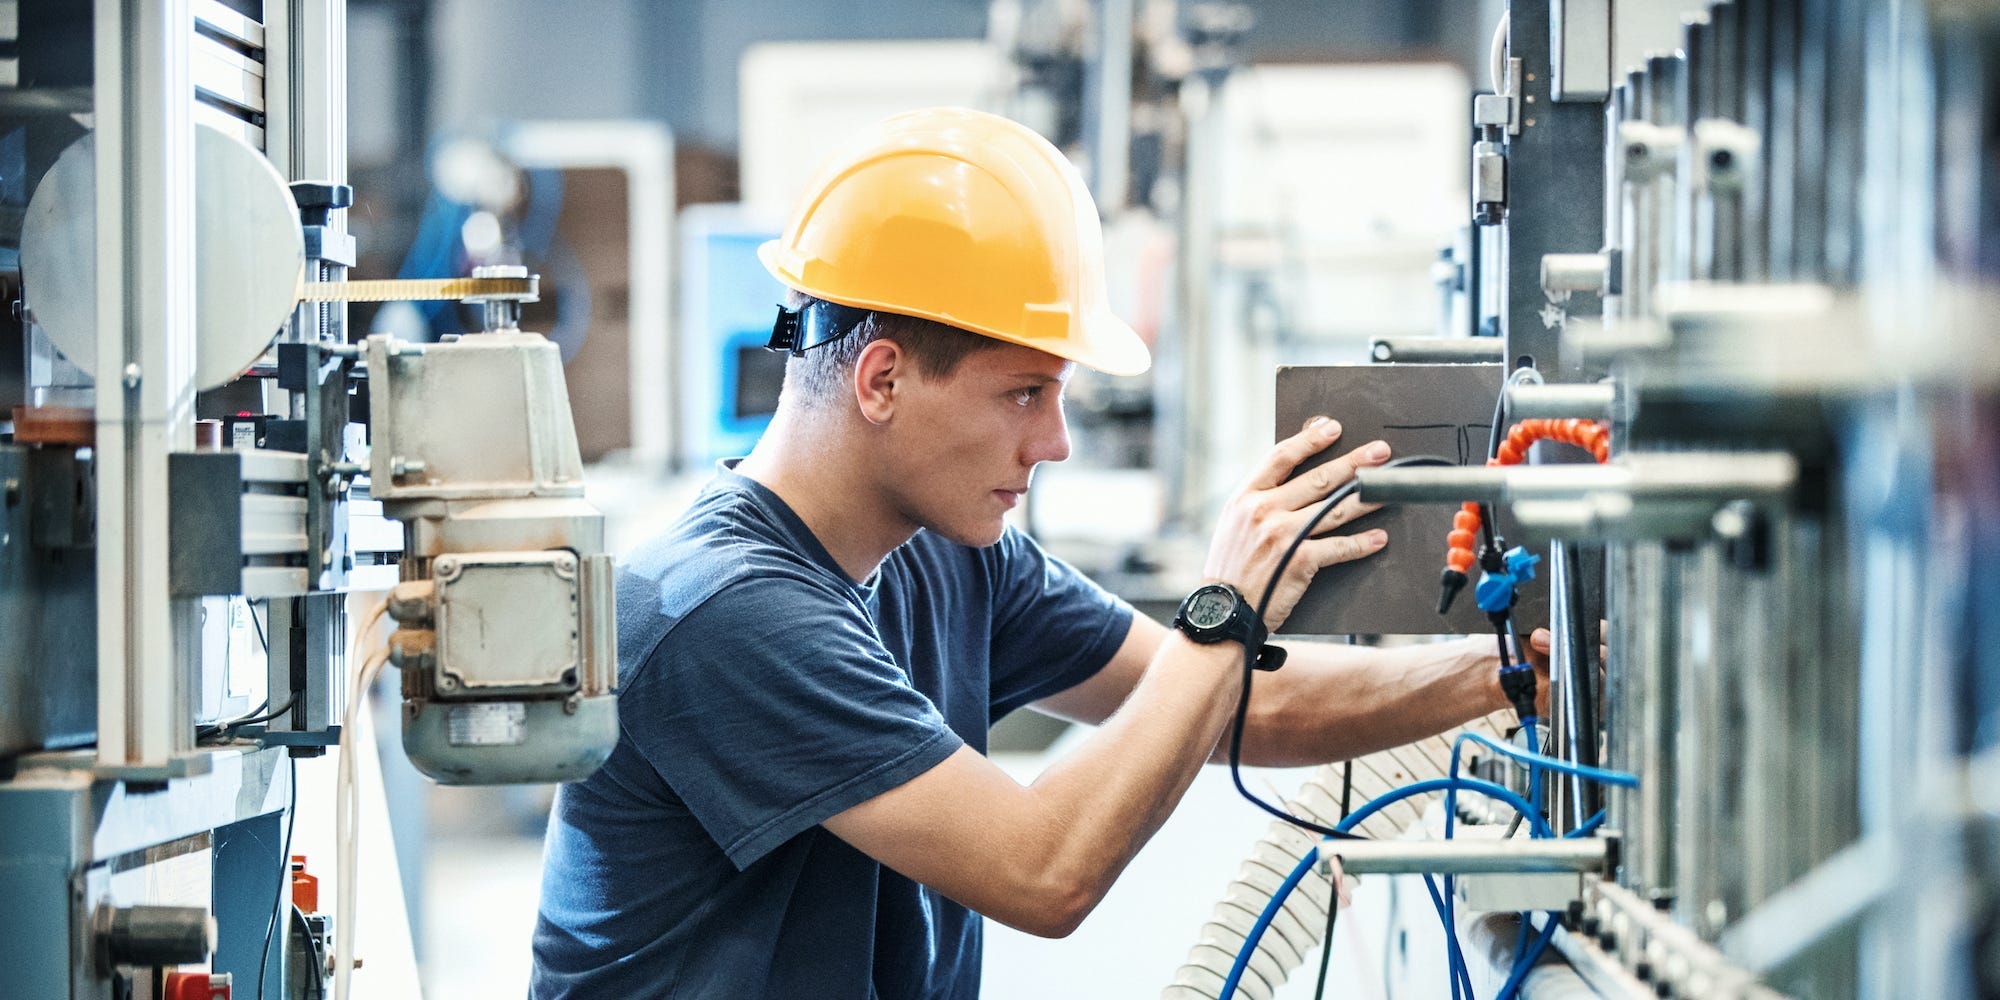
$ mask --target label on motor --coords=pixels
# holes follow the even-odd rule
[[[525,742],[525,705],[517,702],[505,703],[480,703],[450,706],[447,716],[448,742],[454,746],[506,746],[519,745]]]

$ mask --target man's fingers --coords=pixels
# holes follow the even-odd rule
[[[1314,526],[1312,537],[1325,537],[1365,516],[1381,508],[1382,504],[1365,504],[1351,496],[1339,503]],[[1296,525],[1292,530],[1294,534],[1309,521],[1318,510],[1317,505],[1295,513]]]
[[[1338,439],[1342,429],[1337,421],[1324,417],[1315,417],[1298,433],[1279,442],[1259,467],[1253,473],[1247,488],[1254,490],[1269,490],[1281,484],[1301,462],[1323,450]]]
[[[1282,508],[1297,510],[1315,506],[1352,479],[1357,469],[1381,464],[1390,458],[1392,449],[1384,442],[1376,440],[1304,472],[1274,489],[1271,495]]]
[[[1364,558],[1377,552],[1386,546],[1388,539],[1387,533],[1379,528],[1350,535],[1333,535],[1308,541],[1301,546],[1301,552],[1313,567],[1323,567]]]

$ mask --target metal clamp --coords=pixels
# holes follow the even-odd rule
[[[1760,139],[1757,132],[1741,124],[1721,119],[1704,119],[1693,124],[1689,178],[1696,192],[1721,193],[1738,193],[1756,169],[1760,147]]]
[[[1339,857],[1343,871],[1351,875],[1374,874],[1536,874],[1595,872],[1604,870],[1608,842],[1598,838],[1556,839],[1472,839],[1431,841],[1330,840],[1322,843],[1322,853]]]
[[[1637,121],[1619,123],[1618,134],[1623,156],[1624,179],[1629,183],[1646,184],[1675,172],[1685,133],[1678,128]]]
[[[1510,420],[1537,419],[1567,419],[1608,420],[1613,418],[1616,394],[1614,386],[1608,383],[1533,384],[1516,382],[1505,387],[1507,413]]]

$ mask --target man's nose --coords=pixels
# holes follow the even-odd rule
[[[1058,404],[1051,419],[1040,428],[1039,432],[1031,441],[1024,457],[1030,466],[1042,462],[1059,462],[1065,460],[1072,452],[1064,413]]]

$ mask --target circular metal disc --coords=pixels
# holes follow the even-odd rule
[[[64,150],[36,187],[24,220],[21,247],[23,298],[34,318],[68,360],[86,372],[94,373],[96,352],[96,283],[94,177],[94,134],[85,134]]]
[[[202,390],[224,384],[244,371],[269,345],[296,304],[305,260],[297,206],[284,179],[263,155],[239,139],[199,121],[195,126],[196,383]],[[22,238],[23,294],[30,310],[64,355],[85,371],[94,371],[96,358],[95,156],[93,136],[87,134],[63,152],[31,198]]]
[[[211,388],[236,378],[266,350],[297,303],[304,265],[304,244],[297,204],[284,178],[262,153],[227,132],[196,122],[196,303],[198,354],[195,377],[200,388]]]

